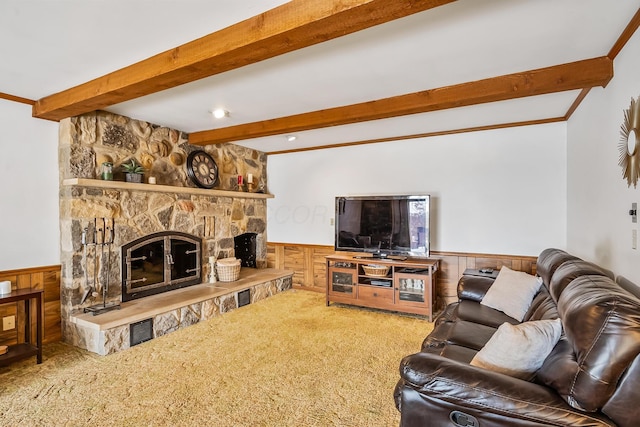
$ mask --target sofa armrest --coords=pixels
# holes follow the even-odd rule
[[[486,293],[495,280],[494,278],[475,276],[471,276],[463,275],[459,280],[457,288],[458,298],[462,300],[463,299],[479,302],[483,299]]]
[[[551,388],[448,359],[439,355],[427,353],[418,353],[404,357],[400,366],[401,379],[396,388],[396,403],[401,412],[401,426],[416,426],[428,419],[434,425],[450,425],[449,416],[455,410],[476,418],[480,425],[504,426],[541,425],[610,426],[612,422],[601,415],[581,412],[571,407]]]

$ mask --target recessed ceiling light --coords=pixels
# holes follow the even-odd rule
[[[229,112],[226,110],[222,108],[218,108],[214,110],[213,109],[212,113],[215,118],[219,119],[230,116],[229,115]]]
[[[288,135],[286,138],[288,142],[292,142],[296,140],[297,138],[297,136],[293,135]]]

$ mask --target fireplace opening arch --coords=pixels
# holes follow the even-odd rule
[[[164,231],[145,236],[123,245],[121,249],[122,269],[122,302],[128,301],[201,283],[201,259],[202,239],[191,234],[174,231]]]

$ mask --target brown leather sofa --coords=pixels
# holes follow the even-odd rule
[[[400,366],[400,379],[394,392],[396,405],[401,414],[401,426],[476,426],[483,427],[508,426],[640,426],[640,299],[614,281],[611,272],[557,249],[546,249],[537,259],[537,272],[543,282],[523,321],[561,318],[563,329],[561,337],[531,382],[468,364],[502,323],[520,324],[517,320],[479,303],[495,279],[463,275],[458,284],[459,301],[446,307],[435,321],[434,329],[424,340],[421,352],[404,357]]]

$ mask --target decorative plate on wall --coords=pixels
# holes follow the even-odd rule
[[[619,148],[619,164],[623,170],[623,176],[627,181],[629,187],[633,184],[635,189],[636,188],[640,172],[640,97],[637,99],[631,99],[630,107],[624,111],[624,120],[621,126]]]

